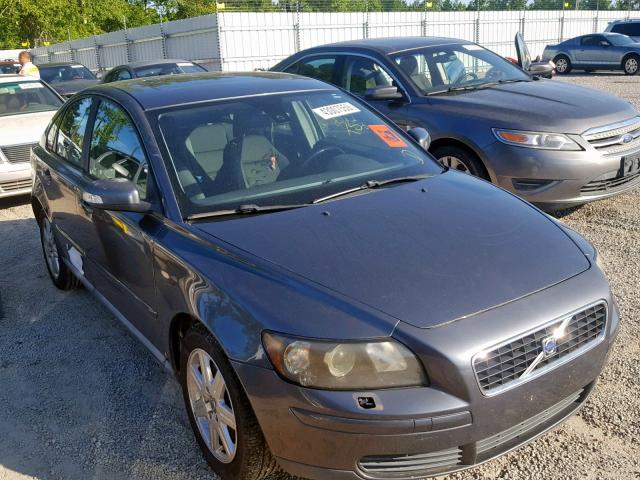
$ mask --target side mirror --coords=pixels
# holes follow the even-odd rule
[[[398,92],[397,87],[393,86],[381,86],[367,89],[364,96],[366,100],[398,100],[403,98],[402,93]]]
[[[427,130],[421,127],[415,127],[410,129],[407,133],[426,151],[430,148],[431,138]]]
[[[538,77],[545,77],[550,78],[553,74],[555,66],[552,62],[548,61],[546,62],[533,62],[529,68],[528,72],[531,76]]]
[[[122,178],[114,178],[112,179],[101,179],[91,182],[82,193],[82,201],[90,207],[98,209],[146,213],[151,211],[151,204],[140,199],[138,191],[136,187],[130,180]]]

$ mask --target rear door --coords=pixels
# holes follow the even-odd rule
[[[36,173],[40,177],[47,203],[52,214],[52,219],[55,226],[76,248],[78,244],[78,234],[81,230],[80,225],[82,221],[78,214],[78,209],[83,173],[83,158],[82,154],[87,126],[90,118],[92,103],[91,97],[83,97],[68,104],[50,127],[47,133],[45,149],[38,150],[41,156],[42,162],[36,166]]]

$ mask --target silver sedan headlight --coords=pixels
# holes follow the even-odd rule
[[[360,342],[337,342],[288,337],[271,333],[263,333],[264,347],[275,369],[283,378],[305,387],[332,390],[365,390],[427,385],[426,375],[416,356],[403,345],[392,340]]]
[[[564,134],[554,133],[537,132],[497,129],[492,129],[495,136],[500,142],[510,145],[532,148],[553,150],[578,151],[582,149],[576,142]]]

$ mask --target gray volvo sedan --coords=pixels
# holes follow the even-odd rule
[[[39,225],[46,264],[53,282],[62,290],[84,285],[179,379],[194,435],[208,463],[224,480],[258,480],[280,467],[291,473],[314,479],[416,479],[472,467],[536,438],[574,413],[587,401],[618,331],[619,314],[594,248],[578,234],[517,197],[481,180],[441,166],[424,150],[430,141],[424,130],[402,131],[348,93],[313,79],[273,73],[227,75],[208,73],[117,82],[88,89],[70,99],[53,119],[33,157],[35,177],[31,204]]]
[[[640,113],[627,101],[598,91],[561,82],[533,77],[503,58],[477,44],[462,40],[436,37],[398,37],[349,41],[316,47],[299,52],[274,66],[273,70],[310,76],[336,85],[360,97],[404,128],[425,127],[432,136],[431,153],[445,165],[486,179],[546,209],[574,206],[623,192],[640,184]]]

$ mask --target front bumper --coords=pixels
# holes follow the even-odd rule
[[[558,208],[574,206],[620,194],[640,185],[640,175],[632,176],[619,175],[623,157],[619,155],[603,155],[592,147],[578,135],[569,135],[583,147],[584,151],[552,151],[512,146],[496,141],[484,150],[488,161],[491,179],[496,184],[534,204],[549,208]],[[627,153],[625,155],[640,155],[639,151]]]
[[[423,478],[468,468],[496,457],[533,439],[559,423],[578,409],[586,400],[605,362],[617,332],[619,320],[617,311],[608,291],[603,294],[601,274],[592,268],[589,272],[555,287],[488,312],[435,329],[420,329],[402,324],[394,336],[411,347],[424,362],[431,382],[429,387],[382,390],[371,392],[330,392],[303,388],[284,382],[274,371],[241,363],[233,363],[251,402],[270,448],[283,468],[293,474],[314,479],[350,479]],[[608,303],[608,320],[604,339],[583,354],[527,382],[494,396],[484,396],[477,385],[471,365],[471,356],[487,346],[530,328],[532,321],[542,324],[547,316],[557,317],[591,302],[596,294]],[[363,410],[356,399],[361,396],[374,397],[376,409]]]
[[[32,184],[32,171],[29,163],[17,163],[13,164],[6,162],[0,161],[0,198],[27,194],[31,192]]]

